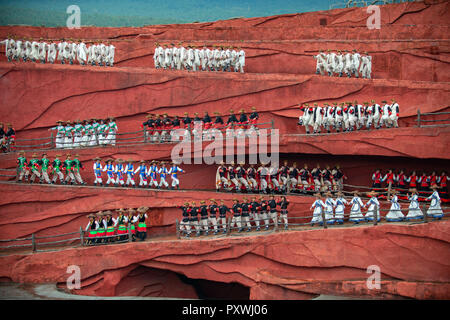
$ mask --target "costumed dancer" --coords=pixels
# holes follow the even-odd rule
[[[41,173],[40,182],[41,184],[43,180],[48,183],[46,184],[51,184],[51,182],[49,178],[48,171],[50,165],[50,161],[47,157],[47,154],[45,153],[42,154],[42,159],[38,160],[40,161],[38,162],[41,168]]]
[[[219,213],[219,217],[218,224],[220,224],[222,229],[223,234],[226,234],[227,232],[227,213],[229,213],[231,212],[229,208],[224,204],[224,200],[222,198],[220,201],[220,206],[218,207]]]
[[[208,209],[205,203],[207,203],[203,200],[201,200],[199,209],[200,217],[199,223],[200,225],[200,231],[203,227],[203,231],[205,232],[205,235],[208,235],[209,231],[208,220],[209,220],[208,213]]]
[[[359,198],[359,193],[357,190],[353,191],[353,197],[350,203],[352,206],[350,212],[350,216],[349,221],[351,221],[355,223],[355,224],[359,224],[360,221],[364,221],[365,220],[363,215],[362,214],[361,209],[364,205],[360,197]]]
[[[107,174],[108,179],[106,183],[106,186],[109,186],[110,183],[114,185],[116,184],[116,181],[114,177],[114,174],[116,170],[114,165],[113,164],[114,159],[108,159],[106,160],[106,164],[103,168],[103,172],[106,172]]]
[[[333,224],[335,223],[334,216],[333,212],[336,205],[335,201],[332,199],[332,195],[331,192],[328,191],[325,195],[326,195],[325,204],[325,219],[327,224]]]
[[[118,216],[117,217],[114,221],[114,227],[117,227],[117,233],[119,242],[120,241],[125,240],[129,237],[127,235],[128,233],[126,223],[126,216],[124,215],[125,211],[123,208],[120,208],[117,212]]]
[[[35,152],[33,155],[32,153],[32,158],[29,162],[28,165],[28,169],[29,167],[31,172],[30,183],[34,183],[35,176],[36,177],[38,177],[40,179],[41,176],[39,171],[39,160],[37,159],[37,155]]]
[[[171,177],[172,181],[172,185],[171,185],[170,189],[175,189],[173,188],[180,189],[179,185],[180,183],[178,177],[178,173],[184,173],[184,170],[180,168],[176,162],[172,161],[172,165],[169,170],[168,173]]]
[[[241,215],[241,228],[243,228],[245,223],[246,227],[247,225],[247,232],[250,232],[251,230],[250,217],[249,219],[250,213],[250,205],[247,198],[245,197],[243,198],[243,202],[241,205],[242,210]]]
[[[68,149],[72,148],[73,140],[72,131],[73,133],[74,129],[71,125],[71,121],[67,121],[64,130],[65,135],[64,142],[64,148]]]
[[[141,160],[140,162],[140,166],[136,169],[134,173],[136,174],[139,173],[139,180],[140,178],[139,187],[142,188],[143,188],[147,186],[147,169],[145,160]]]
[[[104,213],[106,217],[105,221],[106,225],[106,237],[107,235],[106,242],[109,243],[110,243],[114,241],[114,237],[116,233],[115,230],[115,222],[113,218],[112,217],[112,212],[108,210]]]
[[[334,200],[335,204],[335,216],[334,214],[335,222],[337,222],[339,224],[343,224],[344,222],[344,215],[345,205],[348,205],[348,203],[343,196],[344,196],[342,192],[338,192],[337,194],[337,198]]]
[[[64,148],[65,131],[65,127],[61,124],[64,122],[60,120],[58,121],[57,122],[57,126],[52,128],[48,129],[48,131],[52,130],[56,130],[57,131],[56,138],[55,142],[56,148]]]
[[[439,220],[444,216],[444,214],[440,205],[441,201],[438,191],[437,192],[438,187],[435,183],[430,187],[433,191],[432,195],[425,199],[430,200],[432,200],[431,201],[430,205],[427,211],[427,215]]]
[[[270,224],[268,212],[269,211],[268,204],[267,196],[266,199],[262,196],[261,195],[259,199],[260,201],[260,220],[264,220],[265,226],[265,230],[268,230],[269,228],[269,222]]]
[[[137,237],[143,241],[146,239],[147,235],[147,229],[146,220],[148,217],[146,212],[149,210],[149,207],[141,207],[137,209],[138,213],[137,220],[138,224],[137,229]]]
[[[223,188],[228,190],[229,184],[230,184],[228,178],[228,171],[223,161],[221,161],[219,166],[216,172],[216,191],[218,192]]]
[[[103,219],[103,215],[104,216],[102,211],[100,211],[96,214],[97,216],[98,227],[97,232],[97,238],[96,243],[104,243],[106,239],[103,238],[106,236],[106,230],[107,228],[105,220]]]
[[[418,193],[417,189],[413,188],[409,190],[411,194],[408,193],[407,197],[410,202],[409,209],[408,213],[406,217],[406,220],[410,220],[423,219],[423,213],[420,208],[418,200]]]
[[[75,177],[73,171],[73,162],[71,159],[71,155],[69,154],[67,154],[66,159],[63,164],[64,169],[65,167],[66,173],[66,177],[64,183],[65,184],[67,184],[69,181],[70,179],[70,183],[71,185],[76,184]]]
[[[250,199],[253,201],[251,201],[249,206],[250,208],[250,215],[253,220],[255,223],[256,227],[256,231],[260,231],[260,215],[259,213],[261,209],[261,204],[257,202],[256,196],[254,196]]]
[[[86,185],[86,184],[82,179],[80,174],[80,170],[84,170],[83,164],[81,162],[78,158],[79,158],[79,154],[76,154],[74,159],[72,160],[74,172],[74,176],[76,180],[79,184]]]
[[[372,190],[372,191],[367,193],[367,196],[371,198],[369,200],[364,206],[365,209],[368,206],[367,214],[366,212],[365,219],[367,221],[373,221],[376,210],[377,217],[377,221],[381,221],[379,208],[380,206],[379,201],[378,201],[376,192]]]
[[[196,208],[195,201],[192,201],[191,204],[189,212],[190,216],[190,225],[195,228],[197,237],[200,236],[201,232],[198,217],[199,210],[197,206]]]
[[[52,164],[53,172],[52,183],[55,184],[57,180],[58,176],[62,185],[64,182],[64,176],[62,172],[62,165],[63,165],[60,159],[58,158],[62,156],[63,155],[57,154]]]
[[[134,169],[133,160],[129,159],[127,162],[127,166],[126,164],[124,171],[125,171],[127,177],[126,186],[132,185],[133,187],[137,187],[136,186],[134,179],[135,170]]]
[[[89,221],[85,229],[85,232],[89,232],[88,235],[88,239],[86,239],[85,243],[87,244],[91,244],[95,243],[95,239],[97,238],[97,230],[99,225],[97,221],[96,220],[97,216],[93,214],[89,214],[87,217],[89,218]]]
[[[392,195],[391,196],[390,203],[391,201],[391,206],[390,210],[386,216],[385,219],[390,222],[403,221],[404,217],[403,213],[401,212],[401,208],[398,202],[397,190],[393,189],[395,190],[391,190]]]
[[[28,177],[30,172],[28,166],[27,160],[25,156],[25,152],[24,151],[20,151],[19,154],[19,156],[17,160],[17,175],[18,179],[17,182],[22,182],[22,180],[25,176],[25,181],[28,181]]]
[[[231,209],[231,212],[233,215],[230,226],[230,232],[232,232],[232,229],[236,226],[237,226],[240,233],[242,231],[241,222],[241,215],[242,209],[240,204],[239,203],[238,199],[234,198],[236,199],[233,199],[233,205]]]
[[[278,221],[277,222],[278,217],[277,208],[277,204],[273,195],[270,195],[269,200],[267,203],[267,209],[269,217],[273,222],[274,226]]]
[[[289,202],[286,197],[287,196],[282,196],[280,200],[277,204],[278,205],[279,205],[281,210],[280,215],[280,216],[284,223],[284,229],[287,230],[288,228],[288,210],[287,208],[289,204]]]
[[[324,224],[323,223],[322,213],[325,207],[325,203],[322,201],[320,193],[316,193],[315,195],[316,199],[312,205],[310,209],[310,210],[314,210],[313,212],[313,216],[311,221],[311,225],[314,226],[315,223],[318,223],[320,225]]]
[[[159,188],[158,182],[157,179],[157,175],[160,169],[157,166],[158,161],[153,160],[151,163],[150,167],[148,168],[147,177],[150,177],[149,185],[149,189],[150,188],[154,186],[155,188]]]
[[[158,190],[159,189],[164,185],[166,189],[169,185],[166,180],[166,177],[169,172],[168,168],[166,166],[166,162],[164,161],[161,162],[161,167],[158,171],[157,173],[160,175],[160,182],[158,186]]]
[[[131,208],[129,208],[128,211],[125,221],[127,225],[127,229],[129,228],[131,229],[132,237],[132,241],[135,241],[136,239],[136,228],[135,223],[138,221],[137,216],[134,216],[135,212],[136,212],[135,209]]]
[[[122,187],[125,184],[124,179],[125,172],[124,171],[123,161],[122,159],[118,159],[116,160],[117,164],[115,168],[116,179],[115,184],[117,186],[119,186],[119,183]]]
[[[185,202],[183,206],[179,207],[182,211],[182,218],[180,224],[180,232],[184,233],[184,234],[186,237],[190,237],[191,232],[191,228],[189,218],[189,210],[190,212],[189,203],[187,202]]]
[[[94,161],[93,168],[95,178],[94,183],[95,187],[97,184],[97,183],[101,186],[103,186],[102,179],[102,173],[103,169],[102,165],[100,161],[101,159],[98,157],[97,157],[92,160]]]

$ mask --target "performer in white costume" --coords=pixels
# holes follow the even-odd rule
[[[339,224],[343,224],[344,220],[344,215],[345,205],[348,205],[348,203],[343,196],[343,194],[342,192],[338,192],[337,195],[338,197],[334,200],[335,206],[335,216],[334,214],[335,222],[337,222]]]
[[[398,201],[397,191],[394,189],[390,191],[392,193],[390,201],[391,201],[391,206],[390,210],[386,216],[386,218],[385,216],[386,221],[393,222],[401,221],[404,219],[404,215],[401,211],[401,207]]]
[[[325,203],[322,201],[320,193],[316,193],[315,196],[316,196],[316,200],[315,201],[312,205],[310,209],[310,210],[314,210],[313,213],[313,217],[311,221],[311,225],[313,225],[317,222],[320,226],[321,225],[323,224],[322,213],[325,208]]]
[[[376,196],[377,194],[376,192],[372,191],[366,194],[370,197],[370,199],[364,206],[365,209],[369,205],[365,218],[367,221],[373,221],[375,213],[375,209],[376,211],[378,208],[377,215],[377,221],[380,221],[380,213],[379,209],[380,205],[378,200]]]
[[[357,190],[353,192],[353,197],[350,203],[352,206],[351,208],[349,221],[351,221],[357,224],[361,221],[364,221],[364,217],[361,212],[361,209],[364,205],[360,197],[359,198],[359,193]]]
[[[420,206],[418,200],[418,194],[417,189],[414,188],[409,190],[412,193],[407,195],[410,202],[409,209],[408,213],[406,217],[406,220],[410,220],[423,219],[423,213],[420,208]]]
[[[433,191],[432,195],[427,198],[427,200],[431,200],[431,202],[426,214],[431,217],[436,218],[440,220],[444,215],[444,214],[440,205],[441,201],[438,191],[437,192],[438,187],[435,183],[429,188],[433,190]]]

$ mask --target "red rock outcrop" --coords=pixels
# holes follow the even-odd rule
[[[13,34],[18,37],[30,37],[58,41],[62,38],[83,39],[87,41],[111,41],[116,47],[116,67],[153,67],[154,42],[175,43],[189,39],[189,43],[201,46],[205,44],[210,46],[214,44],[240,46],[246,50],[246,71],[252,73],[280,73],[313,74],[315,70],[315,61],[312,56],[321,49],[369,51],[373,57],[373,78],[379,78],[431,81],[449,81],[449,46],[447,35],[449,31],[448,15],[449,1],[445,0],[430,3],[420,2],[381,6],[381,29],[367,29],[366,22],[370,15],[365,8],[354,8],[246,19],[236,19],[204,23],[150,26],[139,28],[114,28],[84,27],[80,29],[9,26],[0,27],[0,38]],[[0,61],[5,61],[4,46],[0,50]]]
[[[261,122],[268,122],[273,119],[275,128],[279,128],[281,133],[303,133],[304,129],[297,126],[299,111],[298,103],[345,101],[351,100],[366,101],[374,98],[378,101],[393,98],[397,100],[400,106],[400,126],[413,125],[418,108],[423,112],[434,112],[448,109],[446,104],[450,97],[450,86],[446,83],[330,78],[311,75],[253,74],[230,74],[177,72],[138,68],[103,68],[59,65],[17,64],[0,63],[2,95],[0,111],[5,122],[12,122],[17,130],[17,138],[45,137],[50,135],[47,129],[55,125],[56,120],[69,120],[99,118],[114,116],[118,119],[119,132],[133,132],[139,129],[147,112],[162,113],[166,112],[172,116],[183,116],[184,112],[192,113],[207,111],[212,115],[216,110],[228,115],[230,107],[236,111],[242,108],[249,110],[251,106],[256,106],[261,115]],[[227,90],[220,90],[226,86]]]
[[[72,249],[28,255],[13,255],[0,257],[0,277],[13,281],[31,283],[53,282],[66,283],[67,278],[66,267],[74,264],[80,267],[82,280],[80,294],[108,295],[125,294],[130,284],[120,280],[131,276],[138,266],[167,270],[184,275],[191,279],[203,279],[227,283],[235,282],[250,288],[250,299],[306,299],[322,294],[367,297],[430,299],[448,299],[450,290],[449,220],[425,224],[365,226],[350,228],[333,228],[326,230],[291,231],[259,236],[227,237],[219,239],[194,239],[187,241],[158,241]],[[370,265],[379,266],[381,274],[381,289],[368,289],[366,282],[370,275],[366,271]],[[171,286],[164,293],[179,289]]]
[[[234,198],[242,199],[246,194],[219,193],[197,190],[188,190],[172,191],[143,189],[59,186],[21,185],[0,183],[0,190],[3,196],[0,200],[0,239],[12,239],[28,237],[33,233],[37,236],[57,235],[79,231],[80,227],[86,228],[88,214],[106,210],[115,210],[121,208],[136,208],[142,206],[147,206],[151,208],[148,221],[148,233],[150,237],[171,236],[175,235],[175,221],[181,219],[181,212],[179,208],[185,201],[198,201],[212,199],[223,199],[230,207]],[[293,195],[288,197],[290,202],[289,211],[289,216],[293,218],[290,223],[308,223],[311,219],[312,213],[310,207],[314,201],[314,197]],[[388,209],[391,205],[382,201],[382,209]],[[52,240],[44,239],[37,241],[38,245]],[[402,207],[406,214],[408,204],[403,203]],[[380,213],[383,216],[388,212],[384,211]],[[60,239],[66,239],[71,238],[66,236]]]
[[[103,28],[89,27],[80,29],[25,27],[0,27],[0,37],[11,35],[49,39],[72,38],[111,40],[117,48],[115,68],[107,68],[29,63],[7,63],[0,48],[0,110],[2,121],[14,123],[18,139],[50,136],[47,130],[59,120],[117,117],[120,132],[138,131],[147,112],[176,114],[219,111],[227,117],[229,109],[257,107],[262,122],[274,121],[274,127],[280,129],[280,158],[311,166],[339,163],[348,177],[347,184],[368,185],[373,167],[436,170],[448,169],[449,127],[415,128],[417,110],[424,112],[447,111],[450,96],[448,24],[449,0],[405,3],[381,7],[382,29],[370,30],[366,28],[367,13],[363,7],[320,12],[180,25],[152,26],[137,28]],[[250,299],[307,299],[323,294],[392,298],[449,299],[449,220],[425,224],[365,226],[350,228],[313,229],[236,237],[203,238],[186,241],[173,240],[175,219],[180,217],[178,206],[187,200],[196,201],[217,197],[227,201],[243,195],[218,194],[207,191],[214,188],[215,166],[183,165],[187,172],[181,178],[181,188],[201,189],[175,192],[109,188],[0,184],[0,239],[71,233],[86,225],[87,213],[129,207],[150,206],[149,223],[149,242],[86,248],[75,248],[53,252],[28,254],[18,252],[0,257],[0,281],[65,283],[67,265],[76,264],[82,268],[82,289],[75,293],[94,295],[129,295],[197,298],[195,288],[177,275],[223,283],[236,283],[249,288]],[[303,136],[304,129],[297,126],[298,103],[381,100],[395,98],[400,105],[400,129],[394,129],[323,136]],[[187,39],[196,45],[213,44],[242,45],[247,54],[246,74],[173,72],[153,69],[154,40],[169,43]],[[373,55],[374,80],[321,77],[314,75],[315,62],[312,56],[318,49],[367,50]],[[92,183],[91,160],[94,156],[130,159],[169,159],[173,145],[124,144],[114,147],[92,148],[66,151],[79,154],[86,168],[82,174],[88,183]],[[291,196],[290,217],[301,217],[296,222],[307,222],[313,197]],[[382,274],[382,290],[368,290],[366,267],[378,264]],[[16,154],[0,155],[0,167],[14,173]],[[50,150],[50,158],[64,150]]]

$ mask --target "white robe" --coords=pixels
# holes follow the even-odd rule
[[[407,220],[419,219],[423,218],[423,213],[420,208],[418,200],[418,195],[416,194],[413,195],[408,197],[408,199],[410,202],[409,209],[408,213],[406,217]]]
[[[385,217],[387,221],[399,221],[403,220],[404,216],[402,212],[401,213],[401,208],[398,202],[398,197],[395,195],[394,195],[391,200],[391,206],[390,210],[386,216],[387,217]]]
[[[311,221],[312,224],[316,223],[320,223],[320,225],[323,221],[322,217],[322,213],[325,207],[325,204],[321,199],[317,200],[312,204],[311,208],[314,208],[313,217]]]
[[[339,197],[334,201],[335,203],[335,219],[340,222],[343,222],[344,216],[345,205],[349,204],[348,203],[343,197]]]
[[[56,58],[57,51],[55,43],[51,43],[48,47],[47,61],[51,63],[55,63],[53,62],[57,59]]]
[[[378,206],[379,209],[380,205],[378,199],[375,197],[371,197],[369,201],[367,202],[365,206],[369,205],[368,211],[365,216],[365,219],[368,220],[373,220],[374,215],[376,207]],[[378,209],[377,216],[377,221],[380,221],[380,212]]]
[[[85,44],[84,43],[80,43],[78,46],[77,51],[78,60],[81,64],[82,61],[84,64],[87,62],[87,49]]]
[[[31,58],[35,60],[39,60],[39,43],[35,41],[33,41],[31,45]]]
[[[332,224],[335,222],[334,219],[333,210],[336,204],[334,200],[330,198],[326,198],[325,201],[325,217],[327,224]]]
[[[350,217],[349,221],[358,222],[364,220],[364,217],[361,212],[361,208],[363,207],[363,204],[360,198],[360,197],[355,196],[351,201],[351,205],[352,205],[350,213]]]
[[[441,206],[440,207],[441,200],[439,195],[437,191],[434,191],[432,195],[426,199],[431,201],[430,205],[427,211],[427,215],[437,218],[443,216],[443,212]]]

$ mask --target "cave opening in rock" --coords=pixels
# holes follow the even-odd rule
[[[220,282],[202,279],[195,279],[189,278],[181,274],[177,274],[182,282],[191,286],[195,289],[199,299],[214,299],[221,300],[219,299],[233,300],[249,300],[250,294],[250,288],[235,282],[229,283]]]
[[[250,296],[250,288],[237,283],[228,283],[206,280],[208,279],[193,279],[179,273],[173,271],[144,266],[137,266],[124,276],[115,287],[114,295],[119,296],[132,296],[170,298],[193,299],[221,299],[248,300]],[[104,295],[100,288],[95,288],[95,295]],[[79,292],[82,294],[92,294],[92,289],[88,292]]]

